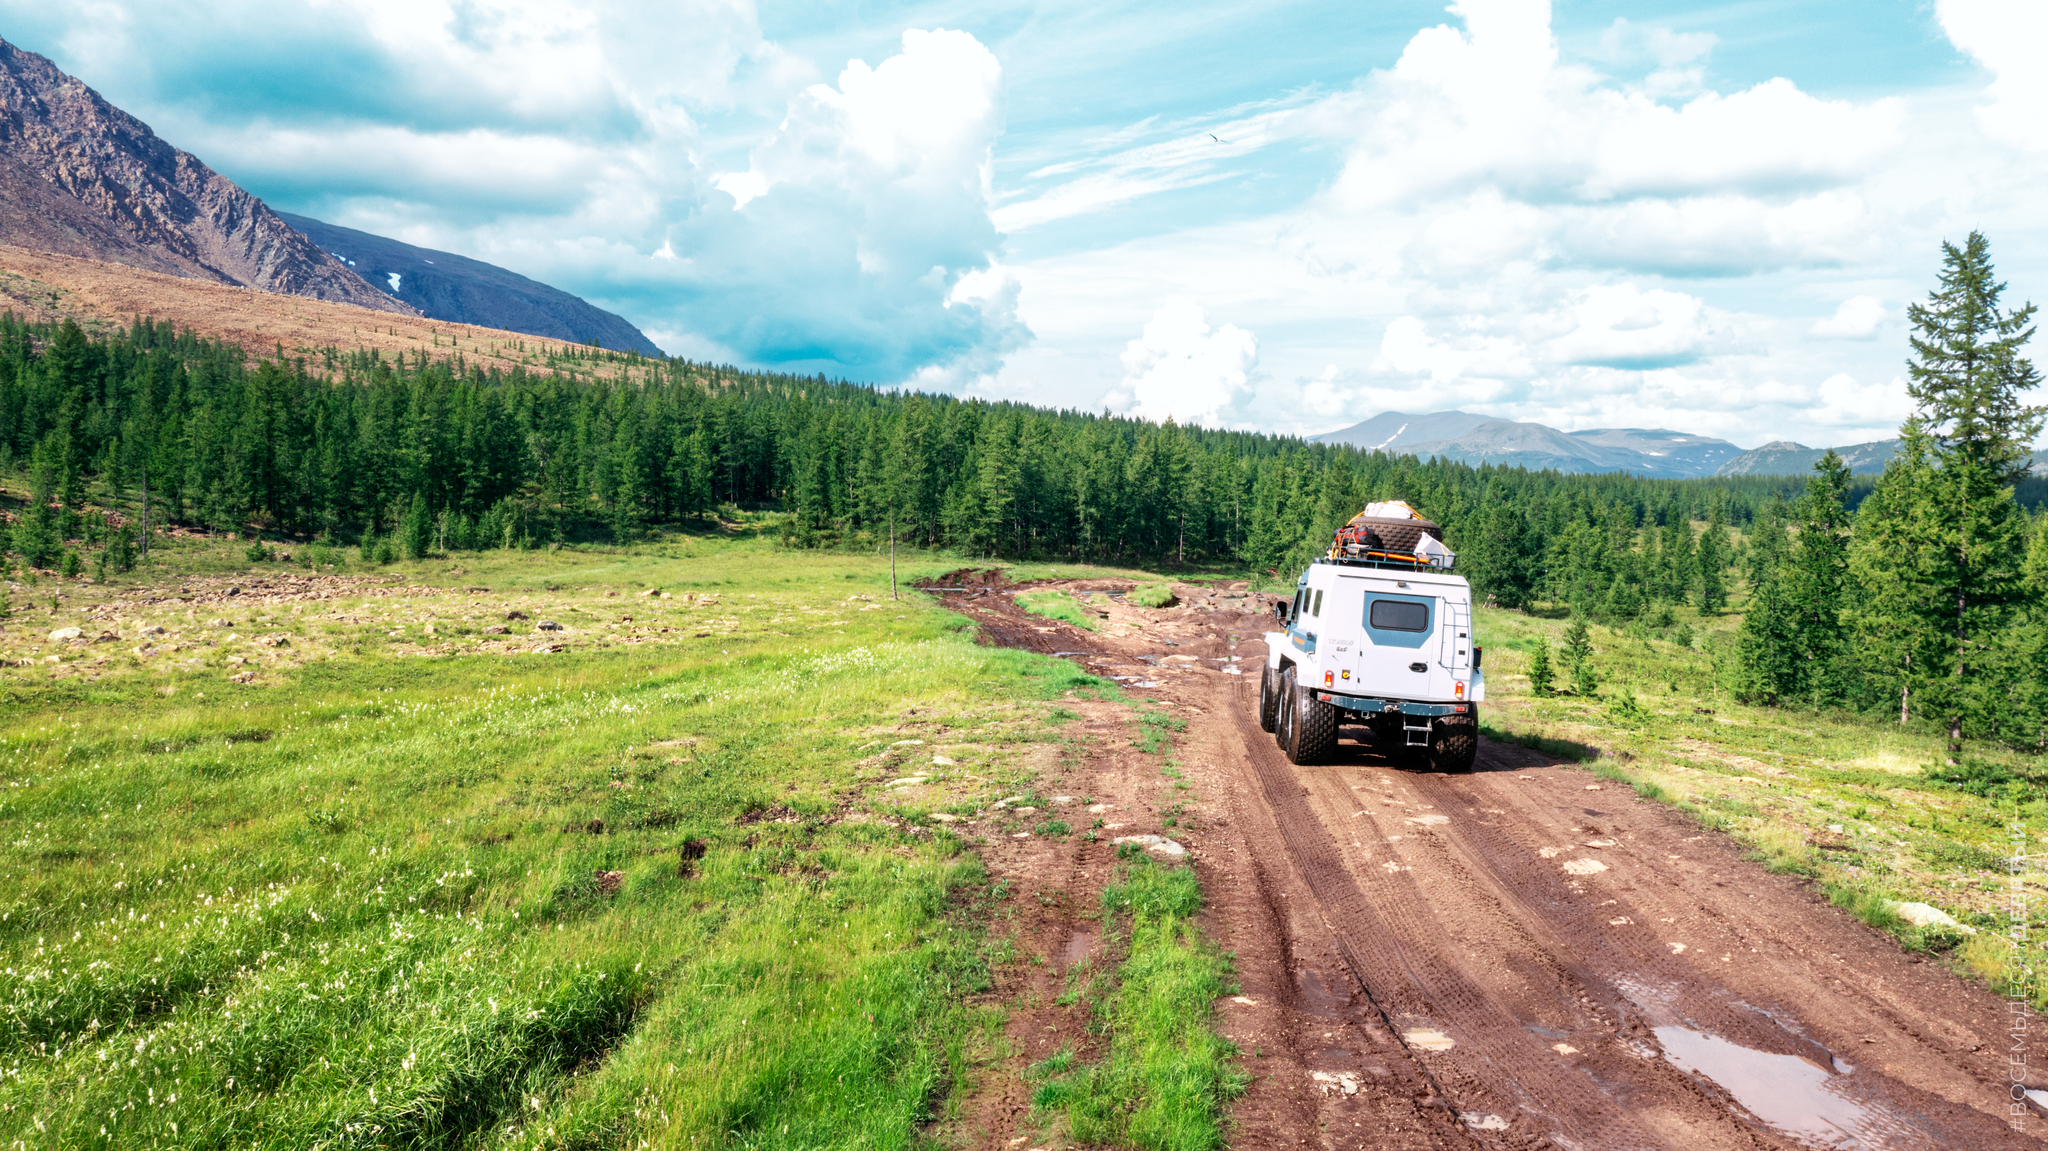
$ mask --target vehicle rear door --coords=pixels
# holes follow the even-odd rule
[[[1425,588],[1398,588],[1394,580],[1365,580],[1362,594],[1347,605],[1354,614],[1360,638],[1352,667],[1356,686],[1352,694],[1402,699],[1427,698],[1431,693],[1440,619],[1440,601]]]

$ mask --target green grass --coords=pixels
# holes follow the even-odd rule
[[[1126,596],[1127,602],[1137,606],[1148,608],[1163,608],[1172,606],[1178,601],[1170,584],[1161,583],[1139,585]]]
[[[186,637],[191,660],[131,658],[127,640],[0,673],[0,809],[8,835],[0,845],[0,1141],[39,1146],[909,1147],[950,1110],[986,1061],[990,952],[974,910],[987,882],[971,846],[925,820],[928,811],[1026,789],[1057,730],[1044,701],[1103,686],[1065,662],[973,645],[960,620],[915,595],[889,604],[886,559],[784,553],[756,539],[686,538],[640,548],[462,556],[383,568],[426,591],[304,604],[241,602],[238,632],[291,634],[276,663],[197,622],[222,607],[172,604],[123,612]],[[567,652],[477,655],[473,629],[515,595],[569,625]],[[250,571],[238,544],[160,554],[160,578]],[[963,766],[914,803],[879,789],[941,749]],[[67,599],[9,639],[63,624],[103,590],[68,584]],[[670,629],[636,642],[605,635],[624,614]],[[648,587],[718,593],[718,606],[633,596]],[[940,574],[952,557],[925,557],[909,574]],[[257,686],[226,679],[239,666],[262,668]],[[483,610],[463,586],[498,589]]]
[[[1102,893],[1105,924],[1126,924],[1126,953],[1109,990],[1097,1002],[1098,1024],[1109,1032],[1109,1056],[1099,1064],[1081,1065],[1070,1048],[1030,1069],[1037,1111],[1064,1117],[1071,1139],[1078,1144],[1125,1146],[1155,1151],[1203,1151],[1223,1145],[1222,1110],[1249,1085],[1234,1061],[1238,1049],[1215,1033],[1211,1025],[1213,1001],[1233,992],[1228,962],[1202,941],[1192,922],[1203,900],[1192,868],[1157,865],[1133,848],[1125,848],[1120,880]]]
[[[1100,620],[1098,615],[1065,592],[1054,590],[1045,590],[1021,593],[1015,597],[1017,604],[1027,612],[1041,617],[1065,622],[1088,631],[1097,631]]]

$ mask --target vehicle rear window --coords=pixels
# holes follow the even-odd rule
[[[1371,602],[1369,610],[1369,623],[1372,628],[1397,631],[1422,632],[1428,629],[1429,613],[1426,604],[1409,601],[1376,599]]]

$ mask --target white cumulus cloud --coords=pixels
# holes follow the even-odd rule
[[[1223,425],[1233,414],[1233,409],[1252,393],[1251,375],[1258,361],[1258,344],[1254,334],[1227,323],[1212,329],[1204,310],[1192,301],[1180,300],[1162,305],[1137,339],[1131,340],[1120,357],[1125,373],[1121,384],[1103,400],[1109,408],[1159,422],[1171,418],[1183,424]]]
[[[1881,323],[1887,318],[1887,310],[1882,300],[1874,296],[1858,295],[1843,300],[1832,315],[1815,322],[1808,330],[1811,336],[1826,339],[1868,340],[1874,338]]]
[[[1940,0],[1936,10],[1945,34],[1957,48],[1970,55],[1995,76],[1987,92],[1990,102],[1977,109],[1980,121],[1991,135],[2030,149],[2048,149],[2048,72],[2041,65],[2048,52],[2048,6],[2026,0]]]

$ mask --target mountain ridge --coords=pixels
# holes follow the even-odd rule
[[[44,57],[0,39],[0,243],[184,277],[410,315],[415,309],[376,289],[284,221],[264,203],[191,155],[156,136],[148,125],[115,106]]]
[[[373,289],[384,291],[432,318],[638,352],[651,357],[660,357],[663,351],[630,322],[575,295],[492,264],[458,254],[423,248],[371,233],[281,211],[277,215],[365,279]]]
[[[1610,428],[1567,433],[1538,423],[1513,421],[1458,411],[1419,414],[1387,412],[1347,428],[1306,438],[1313,442],[1342,443],[1366,449],[1448,458],[1474,464],[1486,463],[1570,472],[1625,471],[1658,478],[1692,478],[1711,474],[1721,463],[1740,454],[1741,448],[1727,441],[1664,429]]]

